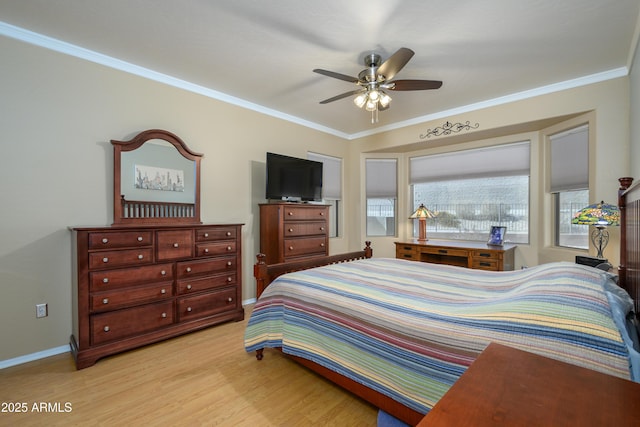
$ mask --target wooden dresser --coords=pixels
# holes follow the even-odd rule
[[[284,203],[260,204],[260,252],[266,255],[265,263],[270,264],[279,263],[307,257],[328,255],[329,243],[328,233],[329,227],[328,219],[329,209],[328,205]]]
[[[93,365],[99,358],[223,322],[244,319],[244,313],[241,303],[241,224],[203,225],[80,227],[72,228],[75,270],[73,291],[74,332],[71,338],[71,346],[78,370]]]
[[[427,414],[417,426],[422,427],[463,426],[477,427],[514,426],[640,426],[640,406],[637,402],[637,397],[640,393],[640,384],[588,369],[495,343],[491,343]]]
[[[478,242],[431,240],[419,243],[416,239],[404,242],[395,242],[396,248],[396,258],[450,265],[494,271],[514,270],[514,256],[516,245],[508,244],[501,246],[491,246]]]

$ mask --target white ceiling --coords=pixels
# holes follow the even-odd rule
[[[351,138],[490,105],[625,75],[629,70],[638,36],[639,0],[332,0],[314,1],[292,0],[0,0],[0,33],[181,86],[217,98],[297,122],[347,138]],[[349,97],[323,106],[318,101],[358,88],[347,82],[312,73],[315,67],[355,76],[364,68],[363,56],[374,51],[386,58],[402,46],[415,50],[415,56],[395,78],[442,80],[444,84],[440,90],[391,92],[393,100],[389,109],[379,114],[379,123],[372,125],[370,113],[357,108]]]

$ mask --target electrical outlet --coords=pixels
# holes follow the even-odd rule
[[[44,303],[45,304],[37,304],[36,307],[36,317],[38,318],[47,317],[48,315],[48,304]]]

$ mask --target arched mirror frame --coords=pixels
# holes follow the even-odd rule
[[[157,129],[151,129],[140,133],[130,140],[126,141],[111,140],[114,150],[114,225],[135,224],[200,224],[200,163],[203,155],[190,150],[184,142],[176,135],[168,131]],[[121,156],[123,152],[129,152],[139,148],[148,141],[157,139],[163,140],[174,146],[183,157],[193,161],[195,166],[195,191],[193,203],[180,203],[153,201],[142,201],[126,200],[122,192],[122,160]]]

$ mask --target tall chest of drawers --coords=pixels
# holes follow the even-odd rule
[[[244,311],[241,304],[241,224],[219,225],[77,227],[72,229],[74,254],[74,320],[71,346],[78,370],[90,366],[102,357],[227,321],[244,319]]]
[[[260,252],[266,255],[266,264],[273,264],[307,257],[328,255],[329,244],[328,233],[329,225],[328,221],[329,209],[328,205],[284,203],[269,203],[260,205]]]

